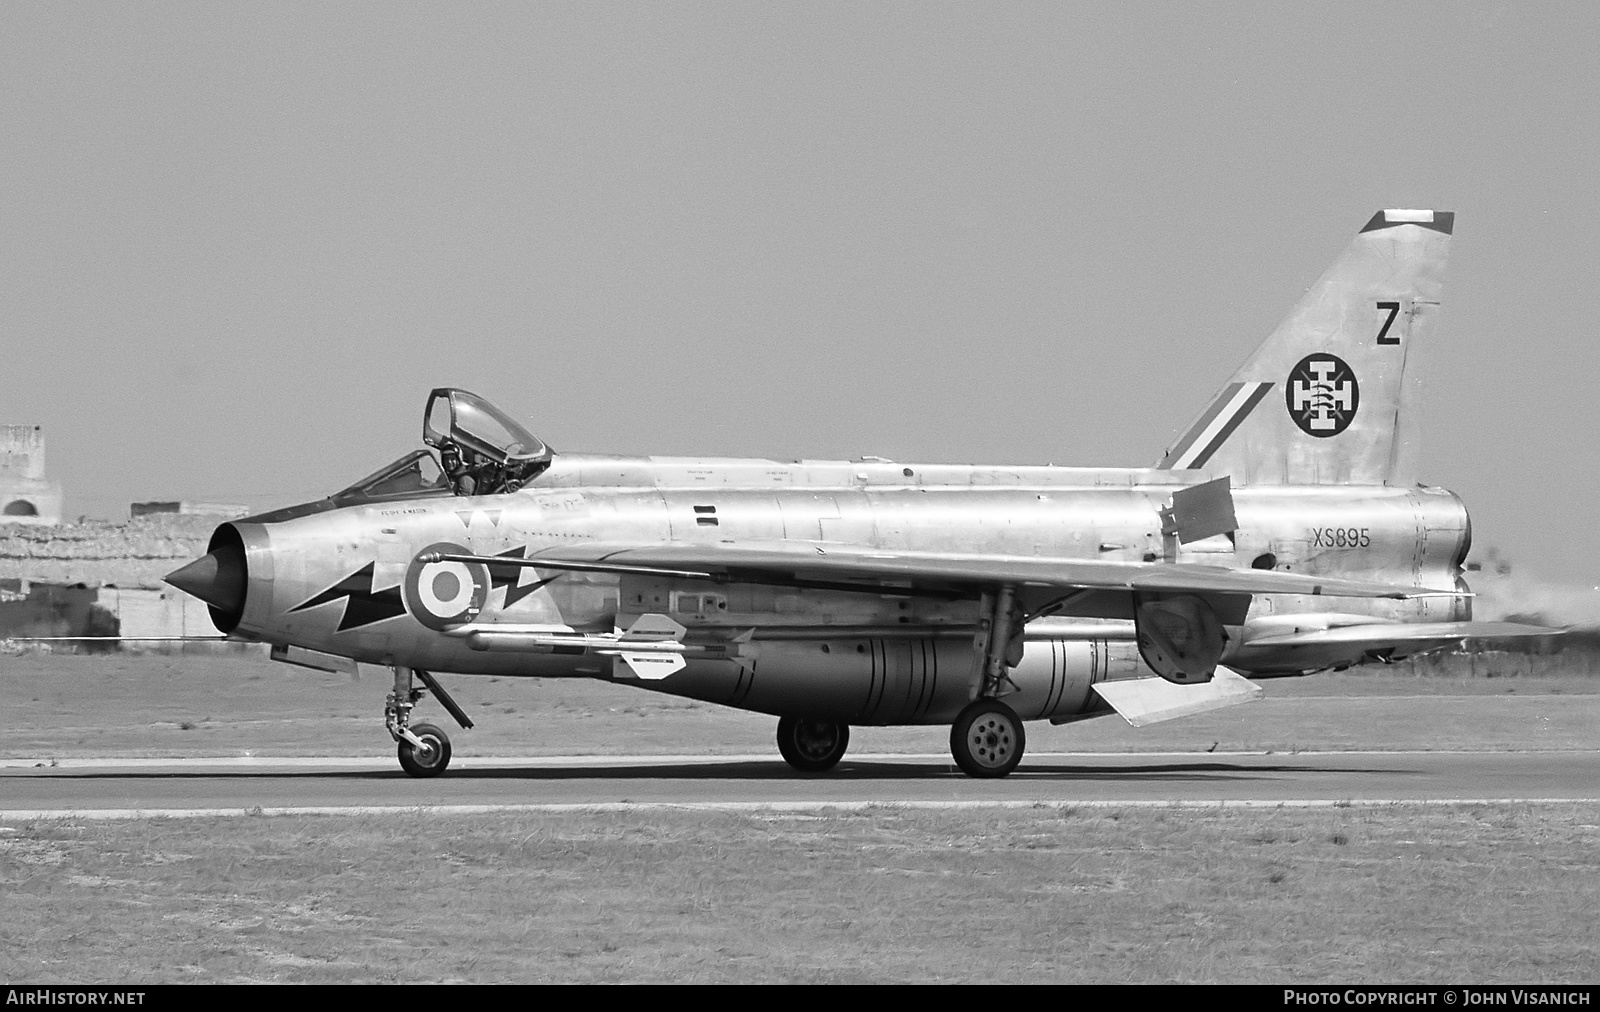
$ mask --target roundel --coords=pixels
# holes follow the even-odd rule
[[[1359,387],[1355,374],[1348,364],[1338,356],[1326,353],[1307,355],[1290,372],[1285,387],[1287,410],[1292,420],[1306,434],[1320,438],[1335,436],[1346,430],[1355,418],[1359,403]]]
[[[423,563],[421,557],[437,553],[442,554],[471,555],[471,550],[457,544],[441,542],[426,546],[410,564],[403,583],[403,597],[408,610],[424,626],[438,630],[473,620],[484,607],[491,584],[487,567],[481,564],[451,561]]]

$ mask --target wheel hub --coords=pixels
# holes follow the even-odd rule
[[[809,759],[821,759],[829,755],[836,745],[837,737],[831,725],[819,722],[815,723],[802,723],[796,733],[796,743],[802,753]]]
[[[1008,722],[995,715],[988,715],[974,724],[972,730],[972,755],[984,765],[990,767],[999,767],[1009,759],[1014,745],[1014,733]]]

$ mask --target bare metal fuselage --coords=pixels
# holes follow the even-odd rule
[[[804,544],[824,553],[832,546],[1129,562],[1168,561],[1360,579],[1407,587],[1455,590],[1470,537],[1466,511],[1457,496],[1438,488],[1336,485],[1236,487],[1237,533],[1182,545],[1163,533],[1160,512],[1175,491],[1210,477],[1199,471],[637,458],[563,455],[532,486],[504,496],[440,496],[351,506],[273,522],[234,524],[245,550],[249,587],[234,631],[240,634],[374,663],[456,673],[597,677],[758,711],[862,724],[949,723],[973,695],[976,597],[699,581],[634,574],[555,572],[526,568],[494,576],[471,626],[613,634],[643,615],[666,614],[688,628],[686,666],[665,678],[643,681],[611,654],[454,634],[426,614],[428,603],[471,591],[449,582],[418,588],[417,555],[442,545],[476,556],[518,555],[562,544]],[[1132,612],[1125,596],[1087,595],[1032,623],[1007,702],[1023,719],[1068,718],[1100,708],[1092,683],[1149,674],[1132,640]],[[1251,650],[1252,631],[1299,620],[1460,621],[1470,617],[1466,598],[1445,596],[1395,600],[1256,595],[1243,624],[1230,624],[1227,664],[1249,672],[1294,671],[1356,663],[1362,653]]]

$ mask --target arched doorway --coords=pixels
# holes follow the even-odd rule
[[[30,502],[18,499],[8,503],[4,508],[3,513],[6,516],[34,517],[38,515],[36,507]]]

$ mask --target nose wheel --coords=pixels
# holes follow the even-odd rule
[[[964,709],[953,724],[951,732],[951,751],[956,764],[970,776],[981,778],[998,778],[1008,775],[1019,763],[1025,748],[1024,723],[1010,707],[996,699],[978,699]]]
[[[397,746],[399,763],[406,773],[414,777],[424,778],[438,776],[446,770],[451,758],[451,744],[446,734],[437,726],[426,723],[419,723],[408,727],[409,734],[419,741],[415,744],[407,738],[400,739]]]

